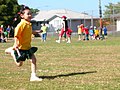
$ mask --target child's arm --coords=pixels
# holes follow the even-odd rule
[[[16,37],[14,37],[14,42],[13,49],[17,50],[15,49],[19,47],[19,39]]]
[[[35,30],[37,31],[32,31],[32,34],[36,34],[41,33],[44,31],[42,30]]]

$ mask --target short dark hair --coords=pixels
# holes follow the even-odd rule
[[[28,6],[22,5],[21,4],[21,8],[19,14],[24,14],[24,10],[28,9],[29,11],[30,9]]]
[[[23,5],[21,5],[20,11],[14,16],[14,20],[13,21],[15,22],[19,20],[20,18],[20,14],[24,14],[24,10],[26,10],[26,9],[30,10],[31,9],[27,6]]]

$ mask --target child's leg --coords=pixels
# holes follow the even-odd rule
[[[83,33],[83,40],[85,40],[85,33]]]
[[[67,43],[71,43],[71,38],[69,36],[68,39]]]
[[[70,31],[66,31],[66,36],[67,34],[68,39],[67,43],[71,43],[71,36],[69,32]]]
[[[34,54],[32,55],[31,66],[31,76],[30,81],[42,81],[42,79],[36,76],[36,58]]]
[[[23,61],[17,62],[16,59],[14,52],[13,47],[11,47],[7,49],[6,48],[5,53],[10,54],[11,54],[11,55],[13,58],[14,59],[15,63],[18,67],[23,65]]]
[[[81,34],[78,34],[78,40],[81,40]]]
[[[58,43],[60,43],[62,37],[64,33],[64,29],[62,27],[60,34],[59,35],[59,39],[55,41]]]
[[[62,37],[60,35],[58,40],[55,41],[58,43],[60,43]]]

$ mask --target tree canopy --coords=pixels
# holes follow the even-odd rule
[[[21,5],[18,4],[18,0],[0,0],[0,25],[3,25],[1,24],[6,25],[13,25],[13,21],[16,14],[19,12],[20,8]],[[32,13],[35,13],[39,11],[40,10],[31,8]],[[14,22],[14,24],[15,24],[15,23]]]
[[[4,25],[8,24],[12,24],[12,19],[13,19],[15,14],[16,14],[17,11],[18,13],[19,7],[17,0],[0,0],[0,24],[6,24]]]
[[[115,4],[111,3],[108,3],[110,4],[105,6],[106,8],[106,10],[104,12],[104,18],[109,18],[113,15],[120,13],[120,2],[119,2]]]

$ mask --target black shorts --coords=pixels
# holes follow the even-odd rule
[[[16,50],[14,52],[16,59],[17,62],[21,61],[25,61],[27,59],[31,59],[33,54],[39,49],[36,47],[32,47],[28,50],[23,50],[19,49],[20,55],[22,56],[19,56]]]

